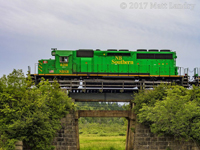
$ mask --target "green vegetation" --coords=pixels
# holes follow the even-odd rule
[[[72,105],[71,101],[63,91],[59,87],[57,83],[51,85],[46,81],[42,80],[36,88],[33,84],[30,78],[26,79],[21,70],[15,70],[7,76],[4,75],[0,80],[0,136],[0,146],[5,150],[14,150],[14,143],[19,140],[21,140],[33,150],[48,150],[52,149],[51,142],[56,132],[60,127],[60,119],[67,114]]]
[[[200,88],[195,86],[191,89],[187,89],[181,86],[177,86],[175,85],[171,86],[163,85],[158,86],[154,90],[142,91],[135,95],[135,99],[134,102],[136,103],[135,110],[137,114],[139,122],[144,124],[150,126],[152,132],[161,135],[165,134],[166,135],[172,135],[179,139],[194,140],[200,143]]]
[[[92,134],[90,135],[82,135],[78,136],[80,137],[80,149],[83,150],[124,150],[125,148],[125,141],[126,137],[124,136],[107,136],[101,137],[97,135],[92,135]]]
[[[126,133],[127,125],[121,125],[117,123],[113,124],[105,123],[99,124],[101,123],[88,123],[84,124],[80,124],[79,126],[79,130],[80,148],[82,150],[124,150],[125,148]]]
[[[119,103],[103,102],[77,102],[76,105],[76,109],[79,110],[126,110],[127,105],[122,105],[124,106],[117,104]],[[108,118],[92,117],[87,117],[83,118],[80,118],[79,121],[80,126],[81,124],[96,123],[111,125],[114,124],[122,125],[126,125],[127,122],[125,118],[121,118],[115,117]]]
[[[85,117],[79,119],[79,128],[80,148],[82,150],[124,150],[125,148],[125,144],[127,125],[127,120],[124,118],[113,117],[109,118],[91,117]],[[77,102],[76,105],[76,109],[87,110],[125,110],[127,106],[126,104],[122,106],[117,103],[100,102],[89,102],[85,103]]]
[[[103,136],[124,136],[126,135],[127,125],[122,125],[115,123],[116,124],[102,123],[104,124],[96,123],[89,123],[85,124],[79,124],[79,135],[88,135],[92,134],[90,135]]]

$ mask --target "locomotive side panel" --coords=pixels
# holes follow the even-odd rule
[[[153,52],[140,52],[138,53],[137,54],[137,60],[138,70],[139,72],[143,72],[150,73],[150,75],[154,76],[161,75],[177,75],[176,67],[176,63],[175,59],[176,57],[176,53],[174,52],[162,53],[164,52],[151,53]]]
[[[66,75],[70,75],[85,74],[90,75],[94,74],[113,75],[133,75],[154,76],[160,76],[162,75],[167,76],[174,75],[178,75],[177,71],[176,62],[176,52],[145,52],[127,51],[121,52],[123,51],[104,51],[82,50],[73,51],[71,50],[56,50],[51,52],[54,57],[55,55],[55,59],[45,59],[39,60],[38,69],[38,74]]]

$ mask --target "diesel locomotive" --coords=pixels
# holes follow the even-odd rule
[[[90,49],[68,50],[58,50],[54,47],[51,52],[52,56],[55,56],[55,59],[42,59],[38,61],[38,73],[31,75],[37,83],[43,77],[46,79],[52,80],[55,78],[60,80],[83,79],[100,79],[104,78],[109,79],[133,79],[143,80],[141,79],[150,80],[155,80],[160,79],[164,80],[173,79],[177,79],[181,77],[178,74],[178,68],[176,65],[176,59],[177,57],[176,52],[169,50],[165,49],[161,50],[153,49],[148,50],[144,49],[139,49],[136,51],[130,51],[125,49],[121,49],[95,50]]]

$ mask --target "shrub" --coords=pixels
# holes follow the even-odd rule
[[[53,83],[52,85],[47,81],[42,80],[38,86],[34,86],[30,78],[25,78],[21,70],[15,70],[7,76],[4,75],[0,80],[0,129],[1,141],[2,148],[6,150],[10,150],[14,149],[14,143],[19,140],[24,142],[26,144],[33,150],[48,150],[52,149],[51,142],[57,130],[59,130],[61,126],[60,123],[60,119],[67,114],[72,107],[71,101],[68,97],[65,92],[60,89],[58,83]]]
[[[152,132],[161,135],[165,134],[168,135],[172,135],[179,139],[183,138],[187,140],[194,140],[198,142],[200,141],[200,127],[199,129],[200,121],[200,91],[199,87],[195,87],[194,85],[192,89],[187,89],[181,86],[165,86],[161,85],[153,90],[145,91],[139,93],[135,98],[136,106],[137,106],[136,111],[138,118],[139,122],[150,126]]]
[[[125,136],[127,134],[123,133],[119,133],[119,136]]]

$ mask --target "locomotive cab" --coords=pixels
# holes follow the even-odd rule
[[[64,52],[59,50],[56,50],[52,51],[52,56],[55,56],[55,73],[58,74],[71,74],[72,72],[72,51],[66,51]]]

